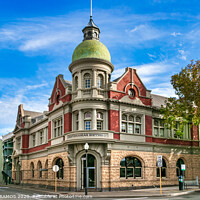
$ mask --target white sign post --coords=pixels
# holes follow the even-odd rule
[[[157,158],[157,167],[162,167],[162,155],[158,155]]]
[[[54,165],[53,168],[54,173],[55,171],[55,192],[57,192],[57,173],[59,170],[59,166],[58,165]]]
[[[162,155],[158,155],[157,158],[157,167],[159,167],[160,181],[160,194],[162,194],[162,192],[161,185],[162,187],[161,180],[161,174],[162,160]]]
[[[185,171],[185,164],[181,164],[181,170],[184,171]]]
[[[182,175],[183,175],[183,183],[184,183],[184,174],[185,174],[185,164],[181,164]],[[184,184],[183,184],[183,187],[184,187]],[[184,189],[184,188],[183,189]]]

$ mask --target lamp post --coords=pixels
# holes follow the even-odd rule
[[[87,154],[89,147],[88,143],[85,143],[84,147],[86,154],[86,180],[85,191],[85,195],[89,194],[88,193],[87,188],[88,190],[88,177],[87,164],[88,166],[87,159],[88,161],[87,157]]]
[[[6,169],[5,169],[7,172],[8,168],[8,162],[9,162],[8,158],[4,161],[6,161]],[[8,178],[7,173],[5,177],[6,184],[7,186]]]

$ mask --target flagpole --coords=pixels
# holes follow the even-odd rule
[[[92,18],[92,0],[91,1],[91,15],[90,15]]]

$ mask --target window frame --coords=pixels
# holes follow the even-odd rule
[[[154,118],[153,121],[153,135],[156,137],[165,137],[165,129],[164,120],[156,118]],[[161,130],[163,130],[163,135],[161,135]],[[156,135],[155,133],[155,129],[156,130],[158,131]],[[159,122],[158,123],[156,126],[155,122]],[[160,124],[163,123],[163,126]]]
[[[103,117],[103,113],[98,111],[97,114],[96,118],[97,122],[96,124],[97,128],[96,126],[97,130],[103,130],[103,124],[104,120]],[[99,114],[99,115],[98,116],[98,114]],[[100,116],[100,117],[99,118],[99,116]]]
[[[52,120],[53,128],[53,138],[55,138],[59,137],[63,135],[63,117],[61,116]]]
[[[97,88],[99,89],[103,89],[104,88],[103,81],[104,79],[102,74],[98,74],[97,79]]]
[[[121,132],[123,133],[134,134],[141,135],[142,133],[142,116],[138,114],[124,114],[123,112],[121,120]],[[140,120],[140,122],[139,122],[135,119],[139,118]],[[139,132],[137,132],[137,128],[139,128]],[[130,119],[131,117],[132,119],[132,120]],[[132,127],[132,128],[129,127],[133,126]],[[131,130],[133,131],[130,131]]]
[[[43,144],[44,142],[44,130],[43,129],[39,131],[39,144]]]
[[[33,133],[32,136],[32,146],[35,147],[36,145],[36,133]]]
[[[124,179],[122,178],[129,179],[142,179],[143,177],[143,170],[142,161],[138,158],[134,156],[126,156],[128,157],[124,157],[120,162],[120,180],[121,178]],[[127,162],[126,160],[128,159],[132,159],[132,166],[127,166]],[[132,169],[132,172],[133,176],[129,176],[127,175],[128,173],[127,169],[128,171],[128,169]],[[140,169],[138,170],[140,170],[140,176],[136,176],[137,172],[136,174],[136,170]],[[136,166],[134,160],[140,161],[138,162],[140,165],[141,166]],[[125,173],[123,174],[126,176],[121,176],[121,172],[123,168]],[[125,164],[123,167],[121,164],[124,159]]]
[[[84,114],[84,130],[86,130],[87,131],[92,129],[91,125],[92,117],[92,113],[89,111],[85,111]],[[88,116],[87,118],[86,114],[90,114],[89,118]],[[90,129],[87,128],[88,126],[89,128]]]
[[[92,84],[91,74],[87,72],[84,74],[84,88],[87,89],[91,89],[91,82]]]

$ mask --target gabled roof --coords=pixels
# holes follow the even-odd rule
[[[25,110],[24,111],[24,115],[26,116],[27,115],[31,117],[32,118],[42,115],[44,114],[40,112],[31,111]]]
[[[152,105],[153,107],[157,107],[160,108],[162,104],[164,107],[165,105],[165,101],[169,98],[166,97],[154,94],[151,94],[152,100]]]
[[[72,86],[72,81],[66,80],[64,80],[66,86]]]
[[[2,136],[2,141],[5,141],[12,138],[14,136],[13,132],[11,132],[7,134]]]

